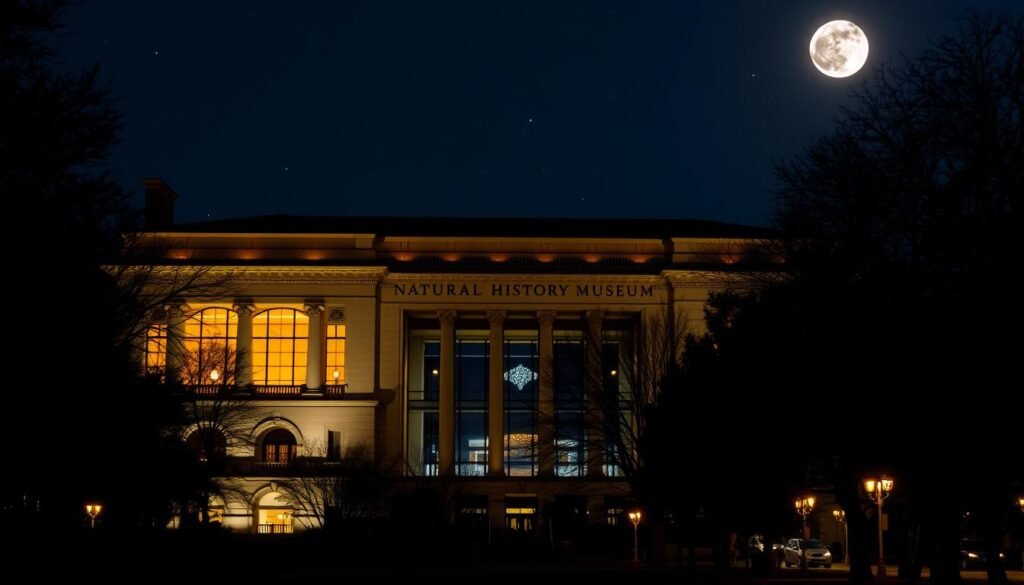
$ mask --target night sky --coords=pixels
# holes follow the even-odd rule
[[[1020,11],[1019,1],[978,0],[847,2],[815,1],[621,2],[329,2],[87,1],[68,9],[61,56],[72,68],[98,64],[111,81],[126,127],[111,164],[123,184],[141,198],[141,177],[163,176],[179,194],[178,222],[267,214],[558,217],[681,217],[759,224],[767,222],[774,161],[784,160],[830,128],[837,106],[850,103],[849,92],[878,62],[920,52],[931,38],[950,32],[966,8]],[[820,24],[839,18],[852,20],[864,30],[871,44],[867,67],[851,78],[833,79],[817,73],[808,56],[808,40]]]

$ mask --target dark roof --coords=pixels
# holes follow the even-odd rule
[[[376,217],[346,217],[294,216],[281,214],[273,215],[199,222],[174,225],[164,231],[190,233],[291,233],[298,234],[321,233],[366,233],[381,236],[458,237],[490,236],[505,237],[553,237],[662,238],[675,237],[743,238],[759,238],[772,237],[774,232],[766,228],[692,219],[604,219],[530,218]]]

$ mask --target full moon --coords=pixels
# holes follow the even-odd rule
[[[836,78],[848,77],[860,70],[867,60],[869,49],[867,37],[856,24],[845,20],[835,20],[822,25],[814,34],[810,42],[809,50],[811,59],[817,69],[825,75]]]

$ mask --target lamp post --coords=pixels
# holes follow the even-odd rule
[[[841,509],[833,509],[833,516],[837,522],[842,524],[844,531],[843,547],[844,557],[844,564],[849,565],[848,535],[848,526],[846,522],[845,511]]]
[[[634,537],[633,558],[634,562],[638,562],[638,528],[641,518],[641,512],[639,510],[628,513],[628,516],[634,527]]]
[[[877,576],[880,578],[886,575],[884,560],[883,533],[883,501],[892,493],[894,480],[883,477],[879,479],[866,479],[864,482],[865,491],[869,499],[877,505],[878,527],[878,553]]]
[[[95,529],[95,520],[96,516],[100,514],[102,507],[100,504],[86,504],[85,509],[87,514],[90,518],[90,525],[91,529]]]
[[[795,508],[797,512],[802,518],[802,544],[800,548],[800,566],[801,570],[806,570],[807,566],[805,554],[806,542],[810,535],[810,531],[807,522],[807,517],[813,510],[815,503],[815,496],[801,496],[795,500]]]
[[[813,510],[815,503],[815,496],[803,496],[795,500],[795,508],[797,512],[802,518],[802,539],[809,539],[810,534],[807,522],[807,517]]]

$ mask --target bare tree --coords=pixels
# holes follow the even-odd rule
[[[307,445],[306,455],[296,462],[293,477],[280,481],[278,485],[283,496],[295,509],[299,515],[306,518],[314,527],[323,528],[338,523],[381,518],[385,513],[387,483],[375,465],[371,450],[364,444],[351,445],[336,459],[331,459],[322,445]]]
[[[180,426],[172,429],[195,455],[193,492],[189,497],[192,501],[185,509],[196,507],[202,524],[208,523],[210,501],[215,495],[225,500],[234,499],[238,486],[226,475],[229,470],[227,466],[229,453],[252,450],[254,443],[253,430],[259,421],[260,411],[248,394],[239,392],[235,386],[235,370],[239,355],[236,349],[219,342],[209,342],[194,350],[183,355],[179,372],[182,383],[180,394],[183,407],[183,418]]]
[[[843,396],[842,417],[832,422],[851,437],[877,418],[882,407],[892,420],[883,449],[851,444],[836,451],[841,464],[835,477],[848,511],[860,508],[856,475],[886,467],[902,472],[902,490],[893,506],[906,501],[907,518],[922,529],[904,577],[917,580],[923,558],[930,561],[932,583],[959,583],[958,523],[963,509],[974,510],[988,546],[990,582],[1004,583],[1007,576],[996,559],[1014,481],[1021,481],[1021,467],[1006,464],[1014,457],[1016,423],[995,390],[1010,376],[1020,350],[1020,311],[1000,310],[999,292],[1015,288],[1015,275],[1006,269],[1019,263],[1022,196],[1024,192],[1024,18],[1016,14],[989,16],[969,15],[959,22],[955,34],[938,39],[920,56],[882,64],[854,94],[855,106],[840,112],[835,130],[777,169],[781,183],[775,218],[783,231],[790,285],[775,293],[787,303],[791,326],[823,351],[786,344],[832,384],[836,396]],[[878,401],[871,409],[852,398],[882,381],[905,397],[916,389],[949,386],[970,389],[972,398],[922,416],[919,399]],[[848,514],[854,580],[868,580],[869,520],[861,514]],[[954,420],[984,421],[986,450],[968,459],[952,456],[963,448]],[[973,477],[967,490],[958,484],[958,477]],[[923,452],[918,441],[929,436],[929,448]]]

